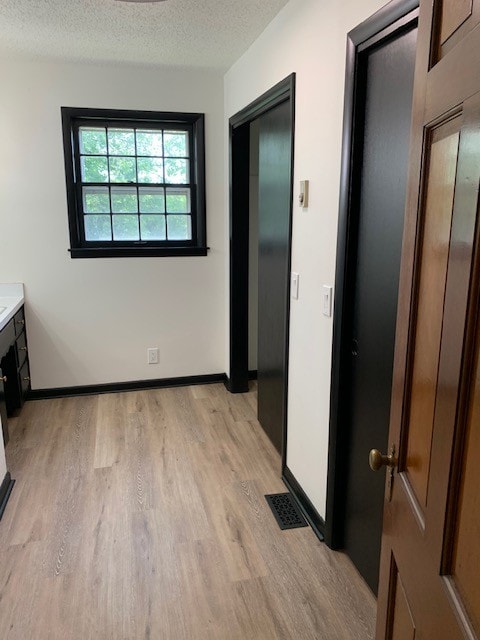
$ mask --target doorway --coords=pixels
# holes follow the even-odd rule
[[[343,155],[345,160],[342,176],[342,199],[339,223],[332,379],[329,467],[326,538],[328,546],[345,550],[375,594],[378,586],[384,491],[384,481],[368,468],[368,452],[376,446],[387,451],[399,278],[404,219],[418,16],[418,11],[409,3],[394,2],[349,34],[350,72],[346,82],[352,82],[350,100],[346,99]]]
[[[259,421],[285,462],[288,355],[288,335],[293,174],[294,93],[295,75],[292,74],[230,119],[230,372],[226,387],[233,393],[245,393],[249,387],[249,364],[256,361],[258,384],[258,405]],[[252,188],[255,173],[254,162],[258,163],[258,189]],[[258,144],[258,159],[251,161],[255,156],[253,144]],[[258,314],[254,317],[253,300],[258,302]],[[258,228],[252,230],[252,224],[257,224],[254,213],[258,213]],[[255,206],[254,197],[258,197],[258,212],[254,211]],[[255,346],[252,334],[258,332]],[[257,250],[256,260],[251,254]]]

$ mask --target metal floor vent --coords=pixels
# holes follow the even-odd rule
[[[296,503],[290,493],[286,493],[265,495],[267,501],[280,528],[283,530],[308,526],[306,521]]]

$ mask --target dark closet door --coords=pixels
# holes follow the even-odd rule
[[[346,489],[344,545],[347,552],[373,591],[377,592],[380,554],[385,475],[372,473],[368,465],[368,452],[375,447],[388,452],[388,435],[399,275],[404,216],[417,28],[412,28],[365,52],[366,84],[363,156],[360,160],[361,182],[356,204],[358,215],[358,242],[349,255],[356,260],[355,279],[351,312],[351,362],[349,395],[343,399],[350,408],[348,458]]]
[[[288,100],[259,118],[259,243],[258,322],[258,419],[278,451],[282,452],[286,404],[286,359],[288,298],[289,292],[290,215],[291,207],[291,141],[292,125],[290,104]]]

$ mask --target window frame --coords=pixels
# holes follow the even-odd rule
[[[70,241],[70,254],[72,258],[127,257],[206,256],[208,249],[206,243],[205,154],[204,113],[186,113],[61,107],[67,200]],[[85,240],[82,185],[80,170],[79,130],[80,126],[110,126],[146,128],[174,128],[189,131],[190,176],[192,240],[115,240],[89,241]],[[119,187],[127,187],[133,183],[117,183]],[[180,189],[183,185],[173,184],[168,187]],[[148,187],[150,183],[142,183],[141,187]],[[108,182],[104,185],[110,188],[113,183]]]

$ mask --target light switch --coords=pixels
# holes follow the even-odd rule
[[[294,299],[298,299],[299,285],[299,274],[292,271],[291,276],[291,297]]]
[[[299,203],[302,208],[307,208],[308,206],[309,194],[309,181],[307,180],[303,180],[305,181],[300,181],[299,202]]]
[[[332,287],[327,285],[323,285],[322,291],[323,305],[323,314],[327,317],[331,317],[332,313]]]

